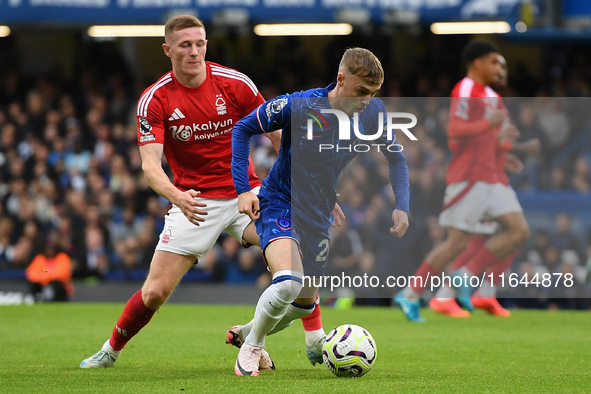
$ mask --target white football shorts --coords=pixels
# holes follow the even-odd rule
[[[207,205],[204,209],[208,214],[203,216],[204,220],[198,227],[188,220],[179,207],[173,204],[165,218],[165,225],[159,237],[159,242],[155,249],[182,255],[195,255],[198,261],[209,252],[222,232],[225,231],[242,244],[242,236],[245,229],[251,221],[248,215],[238,212],[238,198],[224,199],[212,199],[196,197],[195,200],[203,202]],[[258,195],[258,187],[252,190]]]
[[[453,227],[470,233],[490,235],[495,233],[499,228],[499,224],[493,220],[508,213],[517,212],[522,212],[522,208],[513,189],[500,183],[494,184],[479,182],[471,183],[464,181],[447,186],[444,198],[443,209],[439,217],[439,224],[443,227]]]

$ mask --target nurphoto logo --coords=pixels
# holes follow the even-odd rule
[[[393,142],[389,144],[353,144],[347,146],[328,144],[319,144],[319,152],[326,150],[344,150],[360,152],[366,152],[370,150],[372,146],[377,148],[378,152],[382,146],[392,152],[403,150],[402,145],[394,144],[394,130],[400,130],[412,141],[418,140],[409,129],[417,125],[417,117],[411,113],[399,112],[379,112],[377,125],[384,125],[384,115],[386,118],[386,124],[385,128],[379,127],[374,134],[364,134],[359,131],[359,113],[355,112],[352,121],[346,113],[342,111],[334,109],[320,109],[321,115],[314,110],[315,116],[308,114],[314,119],[307,119],[307,130],[306,137],[309,141],[314,139],[313,125],[315,121],[323,132],[322,124],[327,125],[322,114],[333,114],[337,117],[339,125],[339,140],[344,141],[351,141],[351,122],[353,125],[353,130],[355,137],[362,141],[375,141],[383,137],[385,130],[386,134],[386,141]],[[407,123],[394,123],[394,119],[407,119],[411,121]]]

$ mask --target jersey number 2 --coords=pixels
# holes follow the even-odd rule
[[[323,239],[318,245],[318,247],[322,248],[318,254],[317,255],[315,261],[318,262],[322,262],[326,261],[329,244],[329,240],[327,239]]]

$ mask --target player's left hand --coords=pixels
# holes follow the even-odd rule
[[[519,173],[523,170],[524,166],[520,159],[514,155],[508,153],[506,156],[505,167],[506,170],[511,173]]]
[[[513,125],[509,125],[505,127],[504,127],[499,131],[498,135],[499,143],[502,144],[507,141],[515,141],[519,138],[520,134],[520,133],[517,128]]]
[[[392,218],[394,226],[390,228],[390,232],[400,238],[405,234],[409,226],[408,215],[404,211],[398,210],[394,210],[392,213]]]
[[[332,227],[341,226],[343,222],[346,218],[339,204],[337,203],[336,202],[332,212],[332,215],[334,219],[334,224],[333,222]],[[340,197],[340,194],[336,194],[337,198]]]

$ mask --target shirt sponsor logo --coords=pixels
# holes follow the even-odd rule
[[[171,126],[170,128],[172,132],[172,135],[173,139],[177,139],[183,141],[187,141],[192,137],[193,133],[193,132],[190,126],[182,125],[178,126]]]
[[[231,132],[232,128],[227,126],[232,126],[234,120],[230,118],[223,121],[214,122],[210,121],[206,123],[189,125],[172,126],[168,127],[171,131],[173,139],[184,141],[189,141],[192,137],[196,140],[208,139]]]

